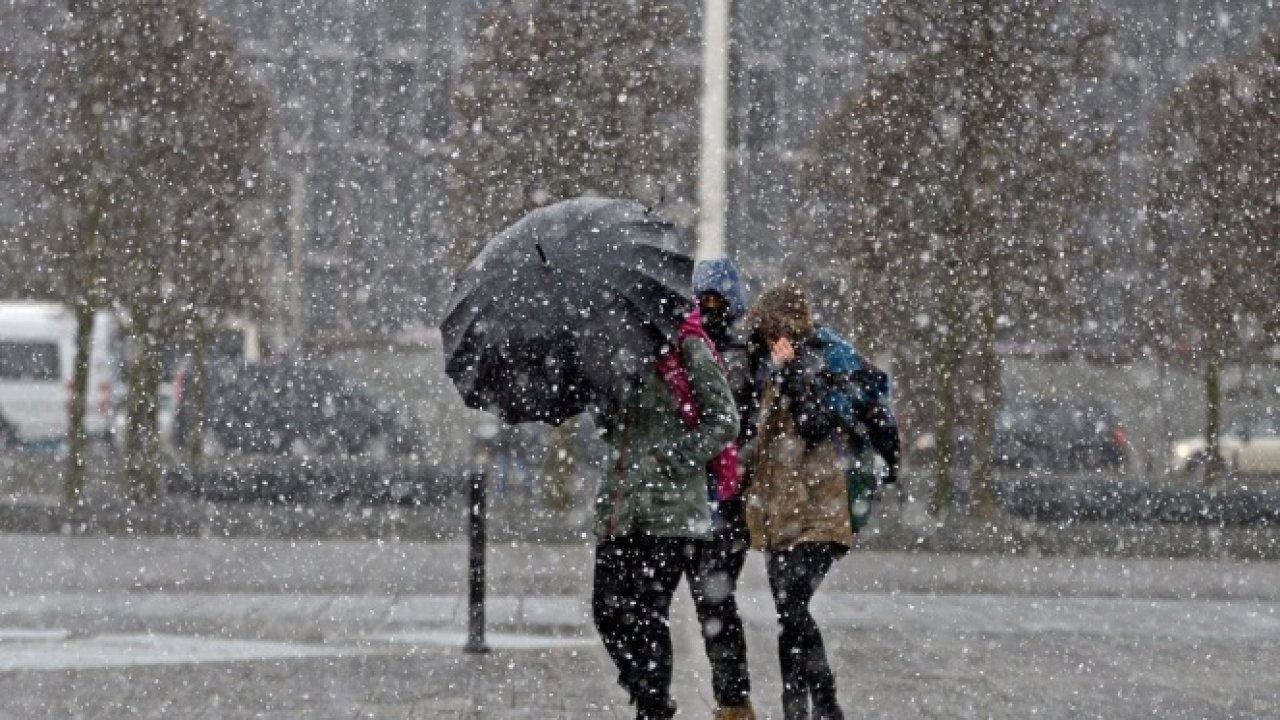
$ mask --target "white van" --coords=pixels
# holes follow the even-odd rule
[[[0,444],[15,441],[26,444],[58,444],[66,439],[69,425],[68,410],[74,370],[76,321],[72,308],[53,302],[29,301],[0,301]],[[114,389],[119,380],[118,332],[110,312],[100,311],[95,316],[92,330],[86,408],[86,432],[91,436],[105,436],[110,430],[111,403]]]

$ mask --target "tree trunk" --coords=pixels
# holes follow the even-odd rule
[[[974,386],[978,393],[972,411],[973,446],[969,478],[969,511],[976,517],[989,521],[994,515],[994,490],[992,474],[992,456],[994,448],[994,414],[1000,379],[995,344],[996,307],[1000,292],[999,253],[996,241],[997,226],[994,205],[1001,180],[994,172],[996,152],[989,134],[993,132],[992,119],[999,116],[1000,95],[993,65],[992,49],[996,41],[990,24],[984,24],[972,48],[977,102],[971,117],[966,120],[960,191],[968,206],[958,223],[963,232],[956,236],[971,239],[966,250],[971,270],[964,278],[969,294],[978,301],[976,331],[973,345],[975,349]],[[984,14],[995,14],[990,6],[984,6]]]
[[[160,464],[157,430],[157,393],[160,373],[159,348],[151,322],[151,313],[141,308],[134,308],[131,314],[133,352],[127,370],[127,432],[125,448],[126,481],[129,495],[136,500],[151,500],[159,496]]]
[[[1205,464],[1204,481],[1207,487],[1217,483],[1225,473],[1225,463],[1221,449],[1221,377],[1225,356],[1223,328],[1226,318],[1221,296],[1220,271],[1213,269],[1211,273],[1210,297],[1207,304],[1211,315],[1206,323],[1205,344],[1206,367],[1205,374],[1205,434],[1208,457]]]
[[[85,430],[85,414],[94,313],[96,308],[105,304],[101,292],[101,255],[104,242],[104,220],[109,199],[102,177],[106,175],[106,158],[104,114],[93,110],[88,124],[88,163],[85,174],[89,181],[83,197],[83,219],[77,229],[78,251],[70,257],[67,273],[70,283],[70,297],[76,317],[75,360],[69,412],[67,465],[64,480],[64,499],[69,505],[79,502],[84,491],[87,441]],[[99,52],[94,55],[91,73],[85,80],[86,86],[93,89],[85,100],[86,107],[95,108],[106,100],[105,84],[102,79],[105,54]]]
[[[995,346],[996,303],[999,281],[994,260],[989,259],[986,267],[988,283],[979,317],[976,350],[975,385],[979,392],[974,411],[973,457],[970,469],[970,513],[984,520],[992,519],[995,511],[995,497],[992,456],[994,451],[995,421],[995,410],[1000,389],[1000,368]]]
[[[64,499],[67,504],[77,504],[81,499],[85,483],[85,456],[87,448],[86,417],[86,399],[88,395],[88,381],[94,309],[88,302],[78,302],[74,309],[76,324],[73,377],[68,409],[68,450],[66,472],[64,479]]]
[[[943,325],[942,337],[939,338],[935,363],[938,375],[938,415],[935,425],[935,481],[929,508],[930,515],[942,517],[950,504],[952,489],[951,471],[953,460],[956,402],[956,374],[959,369],[958,335],[962,316],[957,288],[949,285],[945,290]]]
[[[211,323],[199,312],[195,312],[191,320],[191,348],[190,363],[183,381],[182,395],[180,399],[186,410],[182,414],[186,419],[180,444],[183,449],[188,472],[197,473],[201,470],[204,454],[203,444],[205,423],[205,404],[208,381],[207,361],[212,339]]]

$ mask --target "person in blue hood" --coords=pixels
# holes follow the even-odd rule
[[[713,478],[709,478],[708,495],[713,507],[713,539],[699,543],[693,571],[688,576],[712,671],[713,693],[717,703],[716,720],[754,720],[755,716],[750,700],[750,686],[744,630],[735,597],[736,585],[744,564],[750,541],[745,518],[742,483],[732,496],[720,498]],[[693,288],[699,304],[703,327],[712,340],[722,360],[740,415],[738,446],[748,440],[754,427],[753,414],[758,401],[746,351],[746,343],[735,337],[735,323],[745,315],[747,304],[739,272],[731,259],[721,258],[697,263],[693,276]]]
[[[703,326],[722,354],[730,343],[729,332],[732,325],[745,314],[747,304],[739,273],[734,263],[726,257],[698,262],[694,270],[692,285],[700,304]]]

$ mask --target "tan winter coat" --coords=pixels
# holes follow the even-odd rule
[[[843,461],[837,451],[834,439],[807,449],[795,427],[787,399],[780,393],[776,383],[770,380],[764,389],[758,435],[755,441],[752,481],[747,492],[747,520],[753,548],[772,551],[788,550],[802,542],[832,542],[851,547],[853,542]]]

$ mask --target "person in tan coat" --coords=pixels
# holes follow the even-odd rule
[[[843,719],[836,695],[835,679],[828,663],[821,634],[809,610],[809,602],[835,561],[847,553],[853,541],[838,423],[824,401],[822,352],[813,338],[815,327],[806,297],[795,285],[785,284],[764,292],[750,313],[768,353],[768,371],[763,383],[758,431],[753,452],[746,512],[753,548],[766,552],[768,577],[780,624],[779,651],[783,688],[784,717],[789,720]]]

